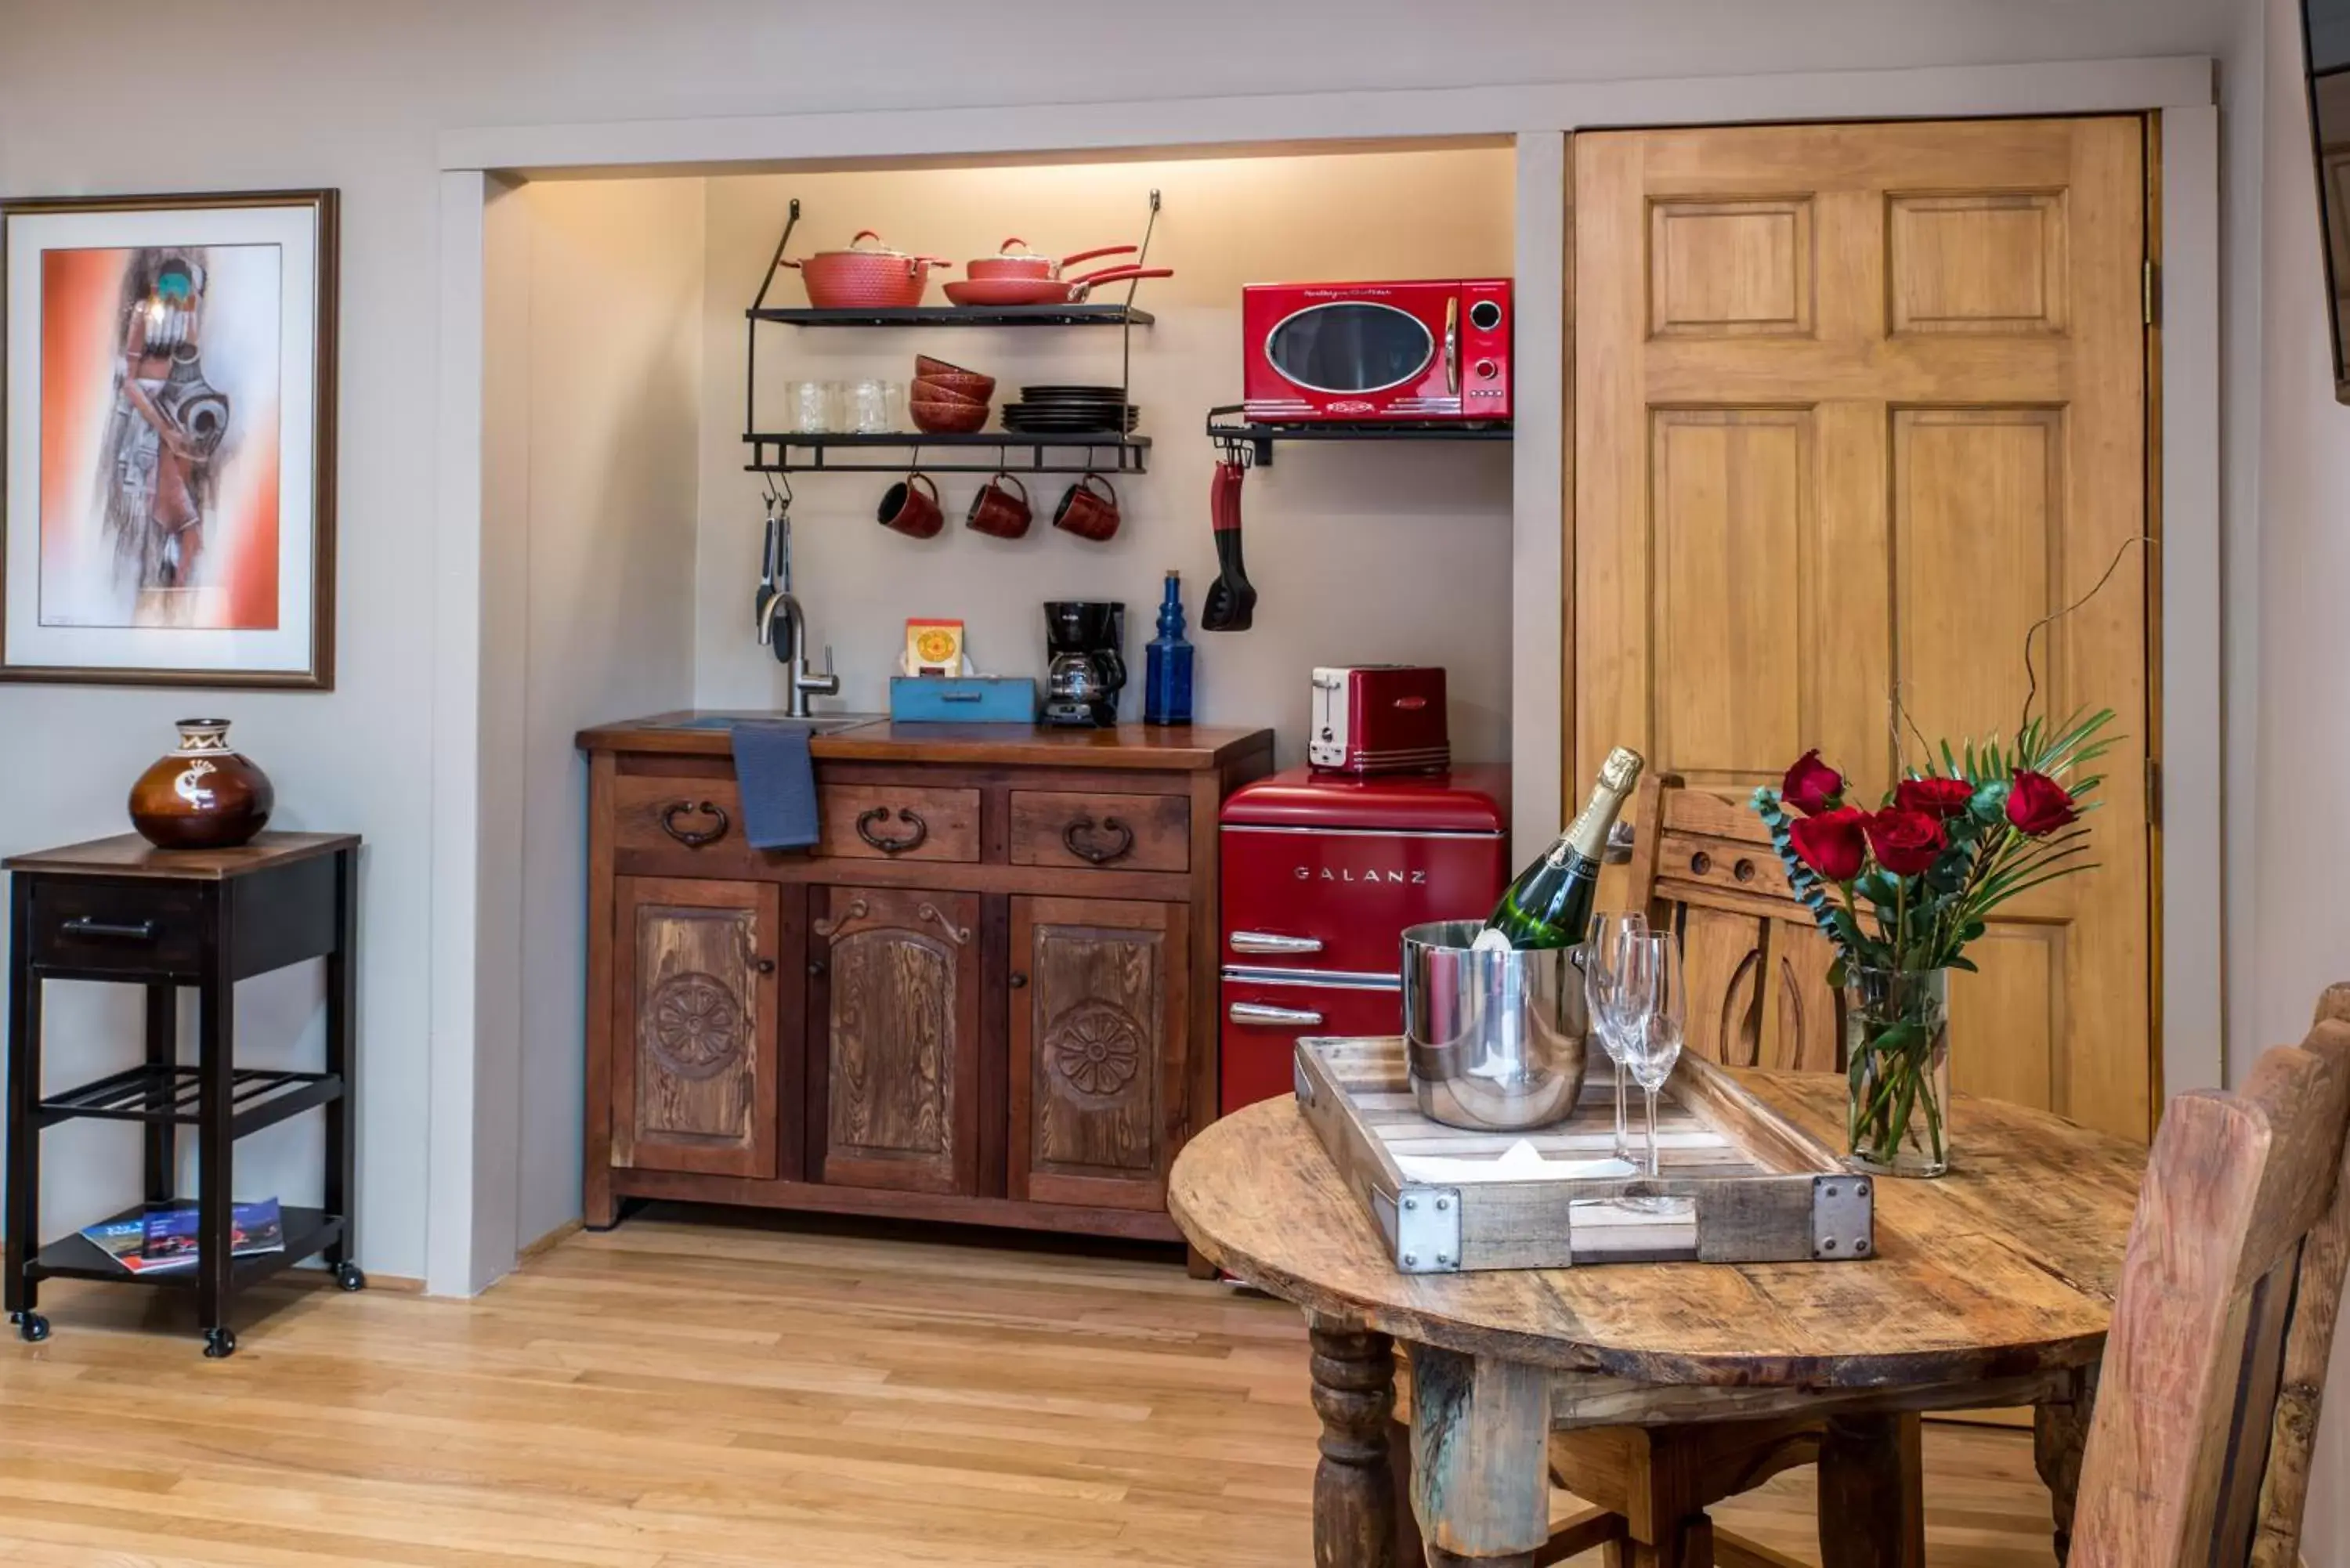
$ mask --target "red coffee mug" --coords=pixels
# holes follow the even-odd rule
[[[967,514],[966,524],[969,528],[998,538],[1015,539],[1024,536],[1031,525],[1033,512],[1023,484],[1008,473],[1001,472],[977,491]]]
[[[1115,535],[1121,522],[1118,503],[1113,487],[1099,473],[1088,472],[1064,494],[1055,513],[1054,525],[1093,541],[1106,541]],[[1092,488],[1097,483],[1100,487],[1098,493]]]
[[[887,490],[877,511],[877,519],[884,525],[917,539],[935,536],[943,525],[943,515],[934,483],[918,470]]]

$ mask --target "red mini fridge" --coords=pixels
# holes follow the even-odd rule
[[[1400,932],[1418,922],[1487,917],[1511,875],[1505,824],[1508,775],[1502,768],[1462,768],[1448,774],[1358,777],[1294,768],[1246,785],[1227,798],[1222,812],[1221,1114],[1293,1091],[1293,1046],[1301,1036],[1394,1034],[1400,1029]]]

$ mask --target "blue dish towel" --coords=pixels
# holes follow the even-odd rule
[[[731,732],[747,843],[763,851],[813,846],[819,839],[818,807],[807,729],[803,726],[752,722],[735,723]]]

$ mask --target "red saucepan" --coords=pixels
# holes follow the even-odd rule
[[[783,260],[781,265],[801,269],[810,304],[818,308],[897,308],[919,305],[926,289],[931,266],[951,267],[952,262],[896,251],[884,245],[875,231],[858,232],[848,249],[816,253],[801,261]],[[858,248],[868,240],[874,242],[871,248]]]
[[[1084,303],[1094,285],[1138,279],[1172,277],[1171,268],[1147,269],[1128,265],[1097,272],[1075,280],[1044,279],[980,279],[947,284],[944,290],[950,301],[956,306],[991,307]]]
[[[1003,241],[996,256],[972,259],[964,265],[967,277],[975,280],[1053,280],[1060,278],[1066,266],[1110,255],[1136,254],[1136,245],[1116,245],[1084,251],[1055,260],[1046,256],[1026,254],[1027,241],[1014,236]],[[1014,251],[1014,246],[1021,247],[1020,254]]]

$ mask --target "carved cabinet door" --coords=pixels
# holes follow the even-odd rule
[[[778,888],[768,883],[622,877],[618,882],[614,996],[619,1013],[614,1031],[612,1165],[631,1168],[766,1179],[776,1175],[778,1127],[777,1021],[781,926]]]
[[[1189,967],[1184,906],[1105,899],[1023,897],[1012,900],[1009,1193],[1027,1200],[1138,1209],[1163,1208],[1167,1169],[1183,1133]]]
[[[868,888],[816,888],[811,928],[811,1041],[825,1041],[828,1058],[809,1075],[810,1129],[816,1144],[817,1179],[831,1184],[942,1193],[973,1194],[979,1185],[980,899],[970,893]]]

